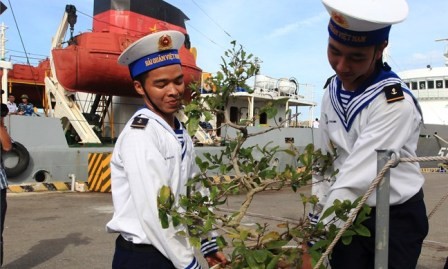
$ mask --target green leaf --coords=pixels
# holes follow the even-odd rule
[[[159,210],[159,217],[162,227],[162,228],[167,229],[169,226],[168,216],[163,210]]]
[[[371,235],[371,234],[368,228],[365,226],[361,224],[355,228],[355,232],[359,235],[361,236],[370,237]]]
[[[286,245],[289,241],[283,240],[279,240],[277,241],[271,241],[266,243],[265,246],[268,249],[279,249]]]
[[[159,191],[159,194],[157,199],[159,208],[164,206],[168,206],[170,204],[171,194],[171,188],[165,185],[164,186],[163,185]]]
[[[348,245],[352,242],[352,238],[354,237],[351,236],[343,236],[342,235],[341,240],[344,245]]]
[[[328,217],[334,213],[335,209],[335,208],[336,207],[332,206],[328,208],[327,208],[323,214],[322,213],[321,219],[324,219]]]
[[[244,230],[244,229],[240,231],[240,236],[241,240],[246,240],[249,234],[249,230]]]
[[[196,132],[198,128],[199,124],[199,118],[194,118],[190,117],[188,121],[187,129],[190,136],[193,136]]]
[[[275,117],[278,113],[278,109],[275,107],[271,107],[267,109],[266,110],[267,117],[271,119]]]
[[[266,269],[275,269],[277,268],[277,264],[280,258],[280,256],[274,256],[266,267]]]
[[[181,220],[179,216],[172,216],[172,222],[174,227],[177,227],[181,222]]]
[[[201,240],[199,238],[195,237],[189,237],[189,241],[191,245],[197,248],[200,247],[200,242]]]
[[[351,236],[356,235],[356,232],[352,230],[346,230],[343,234],[342,236]]]
[[[262,243],[267,242],[273,241],[274,240],[278,240],[280,238],[280,234],[276,231],[270,231],[264,235],[261,240]]]
[[[318,249],[325,248],[328,246],[329,242],[329,240],[325,239],[320,240],[316,241],[310,249],[315,250],[317,251]]]
[[[261,269],[260,265],[258,265],[252,253],[250,252],[245,252],[244,255],[246,261],[249,266],[249,268],[254,269]]]
[[[270,169],[266,169],[268,170],[264,170],[259,173],[259,176],[264,179],[271,179],[275,177],[277,173],[277,172]]]
[[[269,251],[262,249],[259,250],[255,250],[253,253],[253,256],[255,260],[258,264],[262,264],[267,260]]]

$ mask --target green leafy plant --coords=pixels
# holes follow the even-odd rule
[[[338,232],[337,221],[345,221],[350,211],[357,205],[358,201],[335,201],[334,205],[323,213],[324,217],[335,216],[326,224],[311,225],[306,215],[297,216],[297,221],[287,221],[280,223],[275,227],[271,227],[265,223],[256,223],[256,229],[242,225],[242,218],[247,215],[249,206],[257,194],[267,190],[280,190],[287,187],[297,192],[303,187],[310,184],[313,174],[325,175],[333,160],[332,155],[323,153],[310,144],[301,151],[291,143],[286,149],[270,145],[244,147],[244,143],[249,137],[259,135],[280,128],[282,124],[254,133],[249,133],[248,128],[256,119],[249,119],[239,124],[230,122],[226,117],[224,111],[232,97],[232,93],[240,87],[246,87],[246,80],[255,75],[258,70],[251,54],[247,54],[242,47],[232,41],[232,49],[227,50],[222,58],[221,71],[205,81],[215,89],[215,93],[200,97],[200,88],[194,88],[194,98],[185,107],[184,111],[188,118],[187,124],[190,134],[195,134],[201,120],[209,120],[213,117],[221,116],[224,120],[222,124],[238,130],[238,136],[224,144],[219,154],[204,153],[202,158],[197,157],[196,162],[202,173],[188,182],[189,196],[181,196],[177,205],[168,187],[164,186],[160,191],[158,199],[159,217],[163,226],[167,227],[171,219],[173,226],[182,225],[188,228],[180,234],[188,237],[192,244],[199,247],[201,239],[207,237],[210,231],[219,230],[221,235],[217,240],[219,247],[231,250],[229,268],[301,268],[303,252],[302,245],[310,241],[317,242],[308,250],[315,264]],[[353,235],[370,236],[366,227],[361,224],[366,218],[369,210],[366,206],[351,228],[344,233],[342,240],[346,244],[350,243]],[[239,209],[231,214],[217,213],[217,208],[225,203],[230,195],[244,194],[245,198]],[[273,164],[276,154],[288,154],[301,166],[286,165],[281,171]],[[304,213],[308,207],[315,206],[318,202],[317,197],[299,193]],[[261,110],[271,118],[277,115],[276,104],[268,102]],[[228,181],[213,181],[222,175],[232,175]],[[329,175],[323,180],[328,180],[335,175],[337,171]],[[255,151],[260,158],[255,158]]]

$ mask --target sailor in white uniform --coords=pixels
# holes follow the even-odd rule
[[[195,162],[195,155],[191,138],[174,115],[179,109],[185,88],[178,50],[184,42],[184,35],[177,31],[162,31],[145,36],[129,46],[121,55],[118,60],[120,64],[128,65],[136,90],[144,99],[146,106],[136,112],[121,133],[115,146],[111,161],[112,194],[114,207],[114,216],[106,225],[107,232],[118,233],[112,268],[128,269],[143,268],[201,268],[186,237],[176,234],[185,227],[176,227],[162,228],[158,215],[157,198],[159,190],[165,185],[169,186],[177,201],[178,196],[187,194],[186,184],[188,179],[193,177],[198,171]],[[215,236],[204,240],[201,249],[210,265],[226,262],[226,258],[218,249]]]
[[[328,28],[329,40],[327,53],[329,62],[336,74],[328,80],[322,102],[320,119],[321,143],[323,150],[336,156],[333,166],[334,171],[340,170],[330,183],[322,182],[320,176],[315,176],[314,181],[319,183],[313,185],[313,192],[321,201],[313,215],[314,220],[318,219],[319,213],[325,211],[337,199],[342,201],[346,199],[354,200],[364,194],[377,174],[377,149],[391,149],[399,151],[401,157],[415,157],[422,117],[419,105],[409,89],[382,59],[383,51],[388,43],[391,25],[405,19],[409,8],[404,0],[322,0],[331,17]],[[399,165],[391,170],[389,263],[389,268],[415,268],[421,251],[422,242],[428,231],[428,223],[422,189],[424,179],[420,171],[419,164],[406,162]],[[348,247],[339,242],[333,252],[330,262],[333,269],[343,268],[348,269],[374,268],[375,215],[376,195],[375,191],[366,202],[372,208],[372,212],[365,224],[371,232],[371,237],[354,236],[352,242]]]

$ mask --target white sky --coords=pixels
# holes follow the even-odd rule
[[[333,74],[328,64],[326,56],[328,14],[319,0],[168,0],[167,2],[181,9],[190,19],[186,25],[193,45],[198,51],[197,65],[205,71],[214,72],[219,70],[220,58],[226,49],[231,48],[230,42],[234,40],[243,45],[246,51],[262,59],[261,73],[276,78],[287,78],[294,77],[301,83],[314,84],[317,92],[315,102],[320,102],[321,89],[327,78]],[[1,0],[8,8],[0,17],[0,22],[4,22],[9,27],[6,34],[8,40],[6,44],[7,52],[6,59],[15,62],[27,62],[23,57],[24,46],[30,57],[43,57],[49,55],[51,40],[62,18],[66,4],[74,4],[78,11],[78,22],[75,26],[75,34],[91,29],[92,22],[93,0],[74,0],[67,2],[60,0]],[[435,42],[436,39],[448,38],[448,0],[408,0],[410,11],[408,18],[403,22],[392,27],[389,50],[390,58],[389,63],[396,72],[414,68],[422,68],[427,65],[438,66],[444,65],[443,55],[447,42]],[[20,39],[12,12],[13,10],[22,39]]]

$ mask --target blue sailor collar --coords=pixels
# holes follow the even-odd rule
[[[355,119],[360,112],[374,100],[377,96],[383,92],[384,87],[400,84],[404,92],[408,93],[412,96],[419,111],[421,111],[417,101],[407,87],[393,71],[381,70],[370,82],[368,87],[364,86],[354,92],[344,91],[342,88],[342,82],[335,75],[328,86],[329,94],[332,106],[347,131],[349,131]]]

